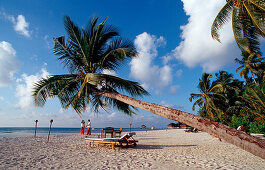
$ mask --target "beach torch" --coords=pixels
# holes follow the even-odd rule
[[[48,137],[48,141],[49,143],[50,131],[51,133],[51,128],[53,121],[53,119],[51,119],[50,122],[49,132]]]
[[[38,120],[35,120],[36,123],[35,128],[35,136],[36,138],[36,133]]]

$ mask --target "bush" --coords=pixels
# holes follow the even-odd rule
[[[255,122],[251,122],[249,125],[249,132],[252,133],[260,133],[265,134],[265,123],[261,124],[259,124]]]
[[[248,116],[239,116],[233,115],[232,118],[231,122],[228,126],[232,127],[236,129],[238,129],[236,128],[243,124],[246,125],[246,132],[251,133],[260,133],[265,134],[265,123],[261,124],[254,121],[253,120],[253,119]]]

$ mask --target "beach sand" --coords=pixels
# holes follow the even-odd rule
[[[185,133],[183,129],[168,129],[170,130],[144,131],[136,132],[135,139],[140,141],[135,148],[125,148],[112,150],[106,147],[94,148],[88,148],[87,144],[84,140],[84,136],[80,135],[57,135],[51,136],[49,144],[47,142],[47,136],[43,137],[36,137],[4,138],[0,139],[0,169],[138,169],[183,169],[248,169],[265,169],[265,160],[251,154],[235,146],[222,141],[222,142],[206,133],[202,132],[196,133]]]

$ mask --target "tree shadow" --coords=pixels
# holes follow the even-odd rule
[[[182,147],[194,147],[198,145],[144,145],[140,144],[136,146],[135,149],[160,149],[167,148]]]

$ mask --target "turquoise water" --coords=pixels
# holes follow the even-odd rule
[[[0,138],[5,137],[17,137],[34,136],[35,134],[35,128],[33,127],[0,127]],[[51,135],[64,134],[79,134],[80,132],[80,128],[52,128],[51,131]],[[48,135],[49,131],[49,128],[43,127],[38,127],[37,130],[37,136],[44,136]],[[144,129],[138,128],[131,128],[131,131],[137,131],[148,130],[152,130],[149,128]],[[101,132],[101,128],[92,128],[92,133],[99,133]],[[130,130],[130,128],[123,128],[123,132],[129,132]],[[119,128],[118,128],[114,130],[119,130]]]

